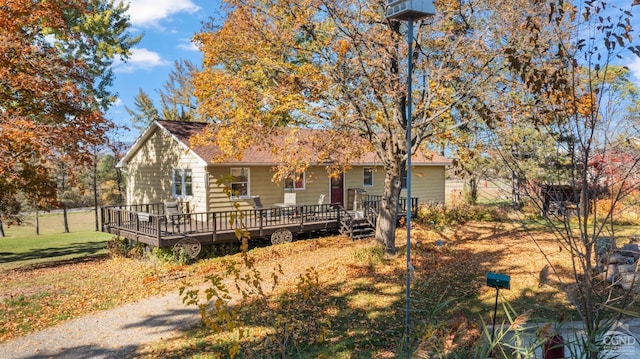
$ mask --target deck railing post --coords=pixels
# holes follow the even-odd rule
[[[214,212],[212,213],[213,225],[213,242],[216,242],[217,238],[217,219],[216,212]]]
[[[156,235],[158,246],[160,246],[161,236],[161,227],[162,223],[167,222],[161,220],[161,215],[158,215],[156,218],[155,231],[156,229]]]

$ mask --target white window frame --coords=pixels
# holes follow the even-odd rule
[[[294,176],[291,175],[295,172],[291,172],[284,180],[284,189],[287,190],[305,190],[306,188],[306,171],[304,171],[300,172],[296,171]],[[298,187],[298,181],[294,180],[300,177],[299,176],[303,177],[302,178],[302,185]]]
[[[401,169],[400,177],[401,185],[401,189],[407,189],[407,184],[408,172],[403,166]]]
[[[373,187],[375,182],[374,181],[374,172],[373,167],[364,167],[363,170],[363,187]],[[370,182],[371,183],[367,184],[366,179],[367,178],[366,173],[368,169],[370,172]]]
[[[186,168],[177,168],[172,170],[172,196],[175,198],[188,198],[193,197],[193,173],[192,169]]]
[[[235,189],[233,185],[245,184],[246,188],[246,194],[235,195],[235,191],[232,191],[231,195],[231,199],[247,199],[251,197],[250,188],[250,168],[244,167],[232,167],[230,170],[230,175],[232,179],[229,185],[230,185],[231,189]],[[244,172],[244,176],[246,179],[246,181],[238,181],[234,180],[239,176],[241,178],[242,174],[237,174],[237,171]],[[233,173],[236,172],[236,174]]]

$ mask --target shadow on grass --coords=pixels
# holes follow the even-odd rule
[[[98,344],[93,345],[86,345],[68,348],[55,352],[48,352],[31,355],[23,355],[19,358],[26,359],[47,359],[55,357],[60,358],[120,358],[124,357],[126,353],[132,352],[136,349],[135,346],[131,346],[123,347],[117,350],[102,346]]]
[[[105,250],[106,246],[106,241],[91,241],[89,242],[71,243],[64,247],[56,247],[33,249],[27,252],[21,253],[16,253],[0,252],[0,263],[25,262],[27,265],[29,261],[40,260],[45,260],[48,262],[54,261],[55,263],[57,257],[62,261],[67,261],[69,256],[76,257],[94,256]]]
[[[286,288],[284,293],[268,302],[250,299],[233,307],[242,320],[241,357],[290,357],[365,358],[404,357],[405,329],[405,272],[402,255],[391,260],[370,250],[362,254],[356,254],[351,262],[332,268],[336,272],[320,273],[318,285],[312,286],[297,284]],[[482,322],[490,324],[493,310],[494,289],[486,287],[486,272],[492,271],[495,263],[501,263],[504,270],[510,273],[530,271],[530,268],[522,268],[516,263],[509,265],[507,254],[498,243],[494,246],[489,242],[502,236],[519,236],[520,231],[509,232],[498,229],[493,233],[484,231],[469,234],[468,240],[490,240],[481,251],[454,245],[439,248],[418,242],[412,250],[412,262],[415,268],[415,277],[412,282],[411,319],[411,349],[415,350],[428,332],[461,316],[480,327]],[[185,337],[169,339],[153,348],[154,353],[166,358],[178,358],[213,353],[227,357],[238,334],[236,328],[216,334],[201,325],[189,331]],[[510,303],[518,314],[533,308],[538,316],[554,316],[566,309],[564,303],[560,303],[554,293],[541,291],[536,288],[526,288],[510,296]],[[440,302],[449,297],[455,298],[452,304],[439,311],[434,310]],[[505,318],[499,305],[498,323]],[[467,349],[461,347],[460,357],[464,357]],[[398,253],[404,253],[405,248],[398,248]]]
[[[345,357],[360,358],[383,357],[403,357],[405,330],[405,269],[398,267],[390,269],[386,260],[382,259],[382,264],[356,260],[346,268],[349,278],[338,282],[321,283],[310,293],[298,285],[273,302],[266,304],[260,301],[248,302],[236,307],[242,316],[247,332],[242,341],[242,357]],[[446,250],[440,251],[415,249],[414,254],[416,275],[413,281],[411,315],[412,349],[416,348],[429,325],[450,320],[454,313],[464,312],[471,321],[478,323],[481,316],[486,323],[492,314],[493,306],[480,298],[482,294],[486,294],[485,275],[491,268],[491,263],[502,259],[503,253],[499,249],[484,251],[480,253],[463,250]],[[207,328],[197,328],[188,334],[188,338],[170,339],[160,351],[163,357],[176,358],[189,354],[213,352],[227,354],[232,344],[233,333],[214,335]],[[441,299],[441,295],[455,298],[455,303],[436,314],[433,309]],[[279,331],[275,341],[272,334]]]

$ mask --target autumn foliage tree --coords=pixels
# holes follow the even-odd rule
[[[616,209],[638,184],[637,172],[640,159],[635,139],[639,135],[637,124],[633,119],[638,117],[637,90],[630,80],[628,70],[616,64],[621,58],[640,55],[632,9],[638,2],[587,1],[583,2],[550,1],[540,6],[546,16],[528,18],[524,25],[523,39],[529,47],[510,46],[506,54],[506,62],[518,91],[504,94],[518,100],[507,103],[513,111],[504,111],[506,117],[495,126],[497,147],[519,181],[513,183],[521,188],[531,206],[541,212],[558,240],[559,248],[571,253],[571,279],[564,277],[559,273],[561,264],[551,262],[540,272],[541,285],[556,285],[564,291],[584,324],[586,335],[581,349],[584,357],[599,358],[603,349],[602,336],[616,320],[627,314],[637,296],[633,291],[621,291],[612,283],[608,283],[600,273],[608,252],[619,233],[615,220]]]
[[[285,168],[280,173],[285,174],[293,168],[300,170],[312,164],[328,164],[328,173],[334,174],[346,168],[350,160],[366,150],[376,153],[385,172],[385,189],[376,234],[388,253],[395,253],[395,220],[401,192],[401,179],[408,155],[430,150],[430,141],[470,121],[471,117],[451,116],[455,105],[465,100],[473,111],[482,111],[494,85],[492,78],[504,68],[500,52],[512,35],[502,27],[505,21],[510,23],[518,8],[535,8],[530,2],[481,1],[437,2],[437,13],[434,18],[418,21],[413,48],[413,79],[412,148],[407,149],[407,58],[406,25],[398,21],[385,19],[386,2],[353,0],[328,1],[316,0],[294,1],[230,0],[221,27],[212,23],[195,38],[204,54],[204,69],[195,76],[194,85],[203,115],[224,126],[216,127],[193,143],[215,142],[234,156],[255,143],[254,139],[287,128],[307,127],[327,130],[313,139],[316,151],[311,155],[294,147],[301,139],[287,141],[286,148],[275,148],[269,143],[271,150],[282,155]]]
[[[0,157],[0,220],[7,220],[20,209],[15,204],[20,193],[26,196],[29,203],[55,202],[55,180],[51,175],[51,164],[60,161],[76,164],[91,159],[91,149],[102,142],[106,132],[112,125],[102,114],[114,99],[108,88],[113,76],[110,66],[115,56],[125,60],[131,47],[140,40],[130,36],[127,30],[129,25],[125,4],[111,0],[35,1],[19,0],[0,4]]]

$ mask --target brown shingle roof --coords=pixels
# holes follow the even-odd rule
[[[205,123],[156,120],[156,123],[166,130],[184,144],[191,149],[204,160],[209,163],[221,152],[214,146],[203,146],[191,147],[189,139],[194,135],[202,132],[208,124]],[[276,156],[270,151],[266,149],[255,146],[250,148],[246,151],[241,159],[225,162],[232,164],[274,165],[278,163]],[[451,165],[451,160],[443,156],[420,153],[413,156],[412,161],[413,165]],[[363,156],[353,164],[368,165],[380,164],[380,161],[374,152],[367,152]],[[301,129],[299,135],[304,138],[318,130],[306,129]],[[284,139],[281,135],[280,138],[272,138],[269,143],[282,143]]]

